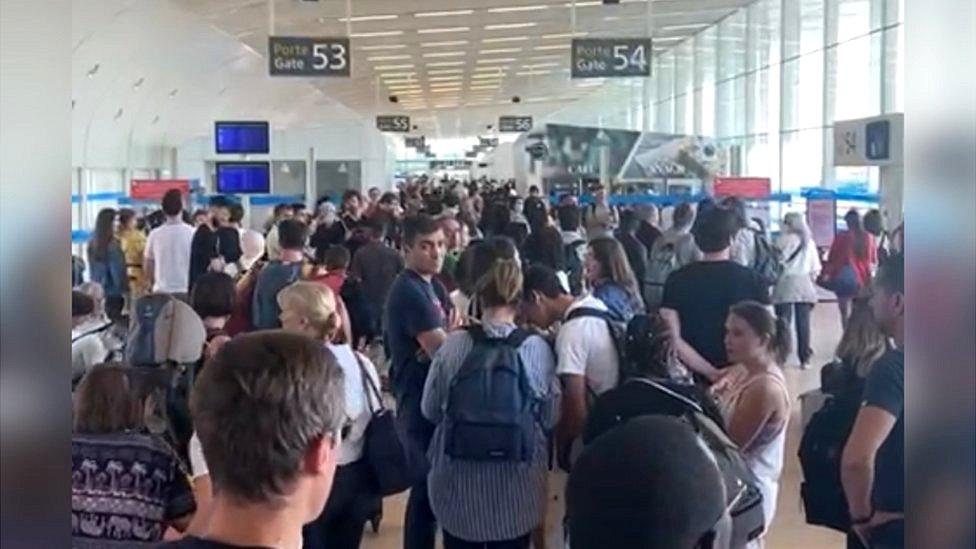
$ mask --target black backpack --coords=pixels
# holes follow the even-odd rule
[[[583,291],[583,277],[584,273],[583,256],[582,251],[586,245],[586,240],[580,239],[565,245],[564,252],[564,257],[570,288],[570,293],[575,296],[581,295]]]
[[[475,325],[465,328],[475,343],[451,382],[445,413],[445,453],[453,459],[477,462],[527,462],[532,459],[535,442],[535,430],[540,404],[529,383],[518,349],[531,333],[517,329],[505,338],[489,337],[480,326]]]
[[[760,226],[759,230],[750,229],[754,234],[753,236],[755,244],[755,255],[752,267],[760,277],[768,286],[772,286],[777,283],[783,272],[785,267],[782,254],[778,248],[773,245],[766,234],[763,224],[757,218],[756,221]]]
[[[735,548],[745,547],[747,543],[759,537],[765,531],[765,519],[763,511],[763,497],[758,485],[758,480],[747,465],[738,447],[728,436],[722,426],[710,418],[699,404],[679,393],[651,380],[641,379],[640,381],[651,385],[660,391],[682,401],[688,408],[683,418],[701,438],[716,460],[726,488],[726,501],[732,521],[732,531],[730,547]]]
[[[861,406],[862,384],[857,380],[851,382],[843,391],[833,386],[822,408],[812,415],[802,435],[798,452],[804,480],[801,484],[801,495],[808,524],[823,526],[843,532],[850,531],[850,515],[840,476],[842,453]]]

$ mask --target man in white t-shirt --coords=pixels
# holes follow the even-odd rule
[[[194,233],[194,228],[182,221],[183,204],[181,191],[173,189],[167,192],[162,199],[162,209],[167,218],[165,223],[150,232],[146,245],[143,270],[152,283],[153,292],[186,295],[189,289],[189,272],[192,240]]]
[[[529,320],[538,327],[545,329],[558,322],[562,322],[556,340],[557,370],[563,385],[561,412],[556,431],[557,456],[564,467],[568,465],[570,449],[582,433],[592,401],[601,394],[616,386],[620,376],[619,359],[614,339],[606,320],[597,316],[572,314],[579,309],[588,309],[603,312],[609,311],[602,301],[590,295],[584,295],[577,298],[568,293],[555,272],[547,267],[536,265],[526,271],[523,284],[523,311]]]

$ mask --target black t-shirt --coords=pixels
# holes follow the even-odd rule
[[[637,238],[649,252],[651,250],[656,239],[662,236],[662,232],[658,229],[646,221],[642,221],[636,233]]]
[[[524,248],[525,258],[529,263],[545,265],[554,270],[564,270],[564,248],[560,232],[553,227],[546,226],[528,236]]]
[[[879,449],[875,459],[875,470],[872,494],[872,505],[875,510],[893,512],[904,512],[904,351],[897,348],[888,351],[872,365],[865,383],[863,405],[876,407],[886,411],[897,418],[893,428]]]
[[[189,278],[189,286],[192,287],[198,277],[208,271],[211,260],[219,255],[219,240],[216,232],[210,228],[207,224],[202,224],[196,230],[191,242],[191,248]]]
[[[235,263],[242,257],[242,251],[240,241],[240,233],[235,227],[223,226],[217,229],[216,234],[218,241],[218,245],[219,255],[223,257],[226,264]]]
[[[157,546],[161,549],[251,549],[271,549],[261,546],[242,546],[227,544],[222,542],[204,539],[193,536],[188,536],[178,540],[160,544]]]
[[[713,366],[720,368],[728,365],[724,342],[725,324],[730,307],[742,301],[751,300],[766,304],[770,303],[769,289],[755,271],[731,261],[703,261],[690,264],[670,274],[665,283],[661,307],[678,311],[682,338]]]
[[[640,379],[634,378],[605,393],[598,398],[589,414],[583,435],[583,444],[588,444],[595,438],[632,418],[647,415],[657,415],[681,416],[695,409],[691,405]],[[654,381],[699,405],[707,416],[720,425],[724,425],[720,412],[714,402],[704,389],[694,385],[684,385],[671,382]]]

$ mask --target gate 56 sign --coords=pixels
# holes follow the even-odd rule
[[[350,76],[351,72],[350,42],[348,38],[323,38],[271,36],[269,40],[269,50],[270,76]]]
[[[645,38],[632,39],[620,38],[598,38],[596,39],[576,39],[572,40],[571,71],[572,78],[589,78],[650,76],[649,56],[651,51],[651,39]]]

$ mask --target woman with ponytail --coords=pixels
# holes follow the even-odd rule
[[[726,324],[725,346],[730,361],[743,367],[745,373],[734,380],[716,387],[717,396],[724,415],[729,436],[739,446],[748,465],[758,479],[763,498],[763,509],[767,528],[773,521],[780,477],[782,471],[787,423],[790,415],[790,397],[782,371],[782,366],[790,351],[790,337],[789,328],[782,319],[771,314],[767,307],[757,302],[745,301],[731,307]]]
[[[842,327],[846,328],[849,315],[851,301],[870,281],[877,263],[877,248],[874,236],[864,229],[861,214],[852,208],[844,217],[848,229],[836,235],[831,245],[819,284],[836,293],[841,316]]]
[[[496,258],[484,275],[479,278],[473,293],[482,308],[480,324],[452,332],[434,356],[424,389],[421,407],[424,416],[436,426],[428,452],[430,463],[428,486],[431,508],[443,530],[445,549],[461,547],[499,547],[528,548],[531,532],[544,521],[547,487],[547,434],[555,424],[559,387],[555,372],[555,357],[543,337],[518,330],[515,321],[522,293],[523,277],[518,258]],[[490,459],[479,459],[480,440],[493,435],[492,439],[507,450],[512,440],[522,440],[521,452],[515,455],[506,450],[492,450]],[[517,388],[497,371],[521,368]],[[531,416],[519,415],[523,408],[515,403],[533,402]],[[514,417],[523,419],[517,425],[497,419]],[[514,350],[505,360],[504,348]],[[502,430],[507,435],[503,441],[498,437]]]

